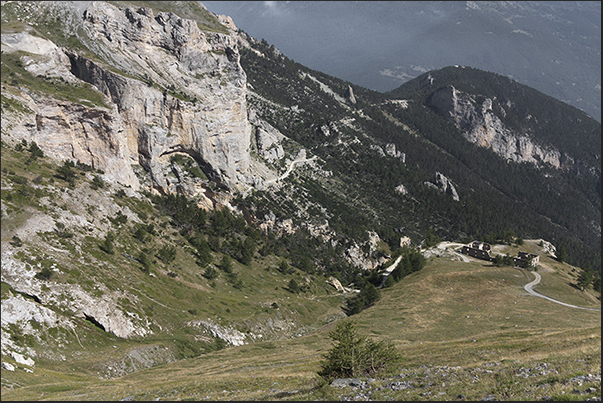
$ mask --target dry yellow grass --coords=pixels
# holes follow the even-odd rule
[[[528,294],[522,287],[534,277],[524,270],[508,267],[495,267],[483,261],[462,262],[443,257],[429,259],[425,268],[382,292],[382,299],[374,306],[353,317],[361,335],[394,343],[404,358],[397,370],[402,371],[423,366],[461,366],[460,384],[442,389],[438,385],[421,388],[434,394],[421,396],[407,391],[378,395],[396,400],[433,399],[439,393],[447,393],[447,401],[460,392],[468,399],[481,399],[485,394],[497,392],[500,399],[533,400],[543,395],[536,382],[549,383],[547,393],[562,396],[574,387],[565,381],[578,374],[600,373],[601,333],[601,312],[572,309]],[[6,389],[3,381],[2,399],[28,400],[115,400],[131,396],[135,399],[150,400],[158,397],[164,400],[337,400],[342,392],[320,385],[316,375],[322,356],[332,346],[327,333],[335,328],[334,322],[317,329],[314,333],[292,339],[264,342],[226,349],[194,358],[139,371],[116,379],[106,380],[54,371],[50,368],[37,368],[19,388]],[[600,302],[592,292],[577,292],[570,284],[572,267],[542,256],[544,284],[537,289],[545,295],[554,294],[562,301],[600,308]],[[536,380],[515,378],[513,374],[519,367],[535,366],[540,362],[546,362],[560,371],[555,376]],[[480,383],[471,384],[471,371],[486,363],[497,363],[497,372],[483,374]]]

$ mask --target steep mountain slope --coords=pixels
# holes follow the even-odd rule
[[[73,347],[90,342],[96,346],[88,357],[99,377],[110,377],[233,345],[298,335],[343,315],[340,307],[347,289],[308,259],[307,249],[313,248],[315,257],[327,259],[346,275],[340,276],[346,285],[357,271],[328,243],[318,245],[305,233],[263,232],[234,204],[235,188],[247,189],[251,175],[250,130],[245,95],[245,75],[239,64],[235,38],[210,14],[193,3],[173,4],[169,7],[197,12],[188,20],[150,6],[102,3],[2,3],[2,356],[24,357],[45,363],[77,355]],[[269,179],[278,175],[257,161],[253,165]],[[116,342],[122,348],[109,355]],[[70,23],[57,25],[55,17]]]
[[[600,149],[601,139],[600,124],[582,112],[504,77],[475,69],[460,67],[451,67],[422,75],[388,95],[393,98],[409,99],[407,109],[389,106],[389,112],[398,119],[409,122],[426,137],[456,157],[459,161],[503,193],[532,207],[536,213],[545,216],[569,230],[585,242],[596,246],[600,239]],[[443,117],[449,123],[433,125],[435,115]]]
[[[171,155],[177,152],[191,155],[212,178],[236,184],[249,173],[249,137],[245,101],[245,74],[238,64],[237,54],[233,52],[233,38],[223,33],[201,30],[195,21],[183,19],[172,13],[159,12],[156,16],[151,8],[128,8],[124,13],[108,3],[49,3],[6,4],[5,18],[21,13],[25,15],[20,21],[38,20],[36,29],[58,31],[54,18],[69,21],[56,35],[67,37],[75,43],[61,49],[39,37],[40,33],[31,28],[4,35],[3,51],[10,54],[4,64],[8,74],[14,74],[24,67],[13,64],[23,55],[26,72],[53,80],[78,79],[88,83],[106,96],[110,107],[101,111],[104,122],[101,127],[90,122],[99,120],[95,115],[89,116],[68,104],[56,106],[52,103],[44,110],[44,102],[37,102],[37,132],[28,134],[39,143],[47,143],[46,138],[55,133],[64,136],[53,140],[53,149],[47,152],[57,159],[74,158],[98,168],[135,189],[140,186],[130,165],[139,164],[150,173],[154,185],[165,190],[170,186],[164,170]],[[71,131],[59,130],[57,125],[68,126]],[[110,149],[95,149],[110,142]],[[79,140],[76,146],[71,144],[74,138]],[[86,49],[78,55],[75,50]]]
[[[288,137],[297,141],[324,160],[335,177],[345,177],[340,187],[325,184],[323,197],[351,200],[366,207],[349,219],[353,228],[372,227],[393,246],[400,231],[419,242],[429,227],[439,236],[448,238],[481,237],[495,238],[510,230],[519,235],[531,237],[541,234],[567,249],[576,263],[600,265],[600,124],[584,113],[502,76],[470,68],[451,67],[425,74],[390,93],[382,95],[308,69],[288,59],[265,42],[250,41],[250,48],[241,47],[242,63],[250,82],[249,102],[267,120]],[[436,183],[451,196],[438,196],[430,190]],[[279,110],[265,100],[282,105]]]
[[[542,237],[567,250],[569,260],[598,267],[600,229],[583,228],[585,222],[600,223],[600,168],[596,170],[597,155],[528,133],[543,150],[551,147],[565,157],[560,165],[508,162],[482,147],[472,146],[463,130],[485,119],[482,105],[498,94],[478,86],[479,94],[469,93],[461,78],[446,80],[442,72],[432,72],[437,80],[459,89],[464,113],[445,115],[458,109],[459,102],[445,110],[447,91],[437,101],[419,80],[397,94],[378,94],[295,64],[272,46],[238,31],[229,18],[217,18],[193,2],[6,2],[2,4],[2,348],[3,361],[22,370],[58,368],[59,373],[81,371],[85,378],[105,379],[234,346],[303,336],[346,316],[345,303],[359,290],[381,281],[379,271],[399,253],[422,258],[418,246],[430,247],[443,237],[456,240]],[[518,112],[507,106],[493,135],[510,136],[519,126],[507,115]],[[571,123],[583,145],[598,126],[587,120]],[[517,184],[526,179],[543,182],[536,195]],[[472,165],[463,159],[466,147],[485,157]],[[553,208],[538,204],[539,196],[555,200]],[[559,113],[572,116],[573,110],[559,104]],[[558,210],[572,207],[575,212],[561,217]],[[510,102],[523,106],[522,92]],[[20,372],[9,383],[18,389]],[[535,108],[534,119],[547,119]]]
[[[90,342],[90,335],[82,339],[83,349],[73,339],[73,349],[79,353],[66,362],[54,361],[50,367],[38,361],[32,373],[23,372],[24,364],[15,364],[16,371],[2,370],[3,399],[12,400],[154,400],[308,400],[312,401],[359,400],[369,397],[373,400],[452,400],[461,395],[471,402],[487,398],[505,401],[576,398],[583,399],[600,397],[600,365],[601,361],[600,312],[567,308],[526,294],[522,286],[534,277],[531,273],[509,267],[493,267],[477,260],[466,262],[456,260],[450,251],[434,248],[425,268],[384,291],[382,300],[374,306],[354,317],[362,337],[393,342],[405,359],[393,373],[347,386],[331,386],[318,382],[316,375],[322,355],[331,345],[327,334],[335,329],[334,322],[303,336],[275,341],[257,341],[252,344],[225,349],[147,369],[142,368],[118,378],[102,379],[90,372],[91,350],[100,347]],[[522,249],[541,255],[543,281],[537,291],[583,306],[600,307],[600,303],[591,292],[584,293],[568,285],[567,281],[574,281],[575,271],[571,266],[559,263],[535,242],[527,240]],[[124,353],[124,342],[116,339],[103,352],[112,359]],[[124,357],[125,362],[138,363],[131,358],[145,356],[138,343],[137,349]],[[505,246],[503,251],[512,254],[519,248]]]

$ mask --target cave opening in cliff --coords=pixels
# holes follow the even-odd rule
[[[207,177],[211,181],[215,183],[220,187],[224,188],[225,186],[219,173],[214,170],[211,164],[204,160],[200,154],[196,151],[192,149],[184,148],[179,148],[165,152],[160,156],[164,156],[177,153],[182,153],[186,154],[192,158],[196,162],[198,166],[201,170]]]
[[[100,323],[93,317],[89,315],[85,314],[85,320],[88,321],[98,328],[102,330],[104,332],[106,332],[106,330],[104,326]]]

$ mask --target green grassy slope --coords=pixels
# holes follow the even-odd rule
[[[557,399],[586,397],[571,393],[577,386],[575,377],[600,373],[600,312],[572,309],[527,294],[522,286],[533,278],[529,273],[521,269],[506,267],[498,268],[479,260],[466,263],[445,257],[431,257],[424,269],[408,276],[392,287],[384,290],[382,299],[372,307],[354,316],[361,335],[377,340],[392,341],[405,358],[392,373],[373,384],[373,399],[416,400],[450,400],[461,394],[468,400],[478,400],[491,393],[501,400],[539,400],[546,395]],[[302,337],[227,348],[198,357],[135,372],[117,379],[101,380],[92,375],[38,364],[33,374],[3,372],[3,383],[21,386],[3,390],[3,398],[16,399],[90,400],[95,399],[114,400],[131,396],[136,400],[166,399],[173,400],[336,400],[344,396],[355,396],[357,392],[349,388],[342,390],[321,384],[316,375],[322,355],[331,347],[328,332],[334,329],[334,324],[327,324]],[[600,301],[591,291],[581,292],[572,287],[573,267],[559,262],[541,253],[543,284],[537,287],[538,292],[580,305],[600,308]],[[413,380],[415,387],[407,390],[377,389],[399,379],[393,376],[405,374],[404,379]],[[549,369],[525,378],[517,375],[529,368],[541,368],[544,362]],[[586,381],[579,389],[596,388],[589,396],[600,396],[600,383]],[[535,242],[526,242],[525,250],[538,248]]]

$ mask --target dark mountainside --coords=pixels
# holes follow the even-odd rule
[[[262,101],[251,96],[250,103],[258,108],[263,117],[287,136],[299,142],[326,161],[330,169],[338,170],[348,188],[337,193],[326,186],[322,196],[334,200],[350,198],[371,208],[342,221],[342,226],[349,225],[350,229],[376,228],[381,238],[395,244],[396,235],[402,233],[419,241],[429,228],[442,239],[500,239],[506,230],[525,237],[541,236],[566,249],[576,264],[600,266],[600,140],[600,124],[583,112],[500,75],[469,68],[451,67],[424,74],[390,93],[380,94],[308,69],[288,59],[266,43],[258,41],[255,46],[264,56],[242,48],[242,62],[253,90],[266,98],[290,107],[300,105],[304,112],[277,115],[269,108],[262,108]],[[485,99],[494,99],[494,114],[501,115],[505,134],[520,143],[511,133],[525,135],[529,142],[550,150],[560,150],[556,162],[562,169],[557,169],[530,154],[526,160],[511,162],[488,149],[471,143],[429,102],[431,94],[451,85],[478,99],[465,113],[474,113]],[[434,193],[425,183],[433,180],[439,171],[452,181],[461,200],[457,201],[443,194]],[[350,109],[363,112],[364,116],[355,118],[356,129],[336,131],[336,141],[324,134],[334,123],[343,120]],[[301,72],[312,75],[330,87],[342,98],[347,98],[351,87],[355,96],[356,103],[338,103],[319,89],[311,78],[299,79]],[[405,163],[399,157],[383,155],[371,148],[371,144],[394,144],[396,150],[405,154]],[[402,195],[395,190],[401,184],[407,189],[409,195]],[[379,218],[370,217],[369,211],[380,211]],[[404,107],[394,100],[405,100]],[[570,132],[573,141],[566,141]],[[474,125],[482,122],[467,122]]]
[[[230,18],[212,14],[196,2],[2,2],[2,99],[1,104],[2,400],[139,400],[166,399],[303,400],[430,399],[436,396],[499,399],[561,397],[579,387],[581,396],[600,397],[600,176],[600,124],[584,112],[498,74],[461,65],[427,72],[387,93],[379,93],[308,68],[289,59],[274,46],[238,30]],[[370,364],[359,374],[378,377],[376,381],[338,387],[318,374],[334,328],[358,320],[359,342]],[[459,251],[474,239],[492,244],[492,260],[476,259]],[[381,372],[379,349],[403,354],[393,373]],[[567,306],[535,296],[528,285]],[[530,260],[513,260],[522,253],[538,254]]]

